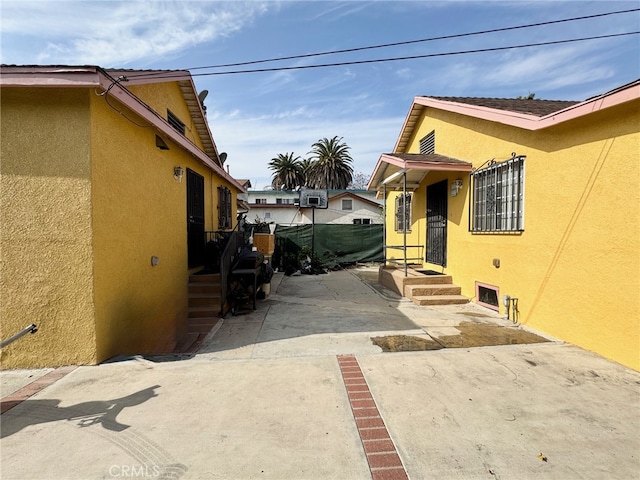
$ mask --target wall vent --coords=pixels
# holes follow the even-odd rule
[[[477,304],[496,311],[499,312],[499,288],[495,286],[475,281],[475,284]]]

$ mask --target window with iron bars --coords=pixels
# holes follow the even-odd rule
[[[232,228],[232,196],[231,192],[229,188],[222,186],[218,186],[218,195],[219,199],[218,208],[218,226],[219,230],[226,230]]]
[[[412,195],[408,193],[396,196],[395,203],[395,231],[402,232],[411,232],[411,205]]]
[[[518,156],[514,155],[510,160],[500,163],[492,162],[488,167],[477,170],[472,175],[473,186],[472,205],[472,218],[471,232],[518,232],[524,230],[524,194],[525,156]]]

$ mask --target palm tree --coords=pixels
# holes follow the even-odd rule
[[[304,181],[301,165],[301,160],[299,156],[294,157],[294,153],[279,154],[269,162],[269,168],[274,172],[272,176],[272,187],[277,190],[293,190],[297,187],[302,185]]]
[[[341,137],[334,136],[330,139],[324,138],[313,144],[311,152],[313,163],[308,179],[310,188],[321,189],[345,189],[352,180],[353,170],[350,164],[353,160],[349,152],[350,147],[343,142]]]
[[[302,159],[300,163],[302,175],[303,175],[303,179],[302,186],[310,187],[310,181],[309,183],[311,171],[315,162],[307,157],[306,159]]]

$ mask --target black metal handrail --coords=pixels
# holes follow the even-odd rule
[[[28,333],[32,333],[32,334],[37,332],[37,327],[35,324],[31,324],[19,332],[4,341],[0,342],[0,349],[8,345],[17,340]]]
[[[227,313],[224,306],[227,304],[228,284],[228,280],[232,265],[245,242],[243,233],[234,230],[232,231],[210,231],[206,232],[207,243],[211,242],[216,243],[221,246],[217,250],[219,256],[216,260],[217,266],[216,270],[218,270],[220,275],[220,311],[223,317]]]

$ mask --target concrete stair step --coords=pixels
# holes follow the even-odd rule
[[[449,284],[445,284],[409,285],[405,286],[405,297],[410,298],[417,296],[451,295],[460,295],[461,291],[461,287],[451,283]]]
[[[203,306],[197,306],[189,307],[188,312],[188,319],[190,320],[195,318],[208,317],[212,317],[214,318],[218,316],[220,308],[219,304],[215,305]]]
[[[204,283],[201,282],[197,283],[188,283],[188,290],[189,294],[213,294],[218,293],[219,295],[220,289],[220,284]]]
[[[220,284],[220,274],[195,274],[189,276],[189,283],[215,283]]]
[[[429,275],[421,274],[421,277],[410,277],[410,282],[408,283],[414,285],[419,284],[452,284],[453,280],[452,276],[443,274],[441,275]]]
[[[209,293],[201,293],[189,294],[188,303],[190,307],[203,307],[207,306],[214,307],[219,307],[220,303],[220,297],[219,292],[217,294]]]
[[[420,296],[415,296],[411,299],[414,304],[422,306],[435,305],[445,305],[464,304],[469,303],[469,299],[467,297],[460,295],[418,295]]]

